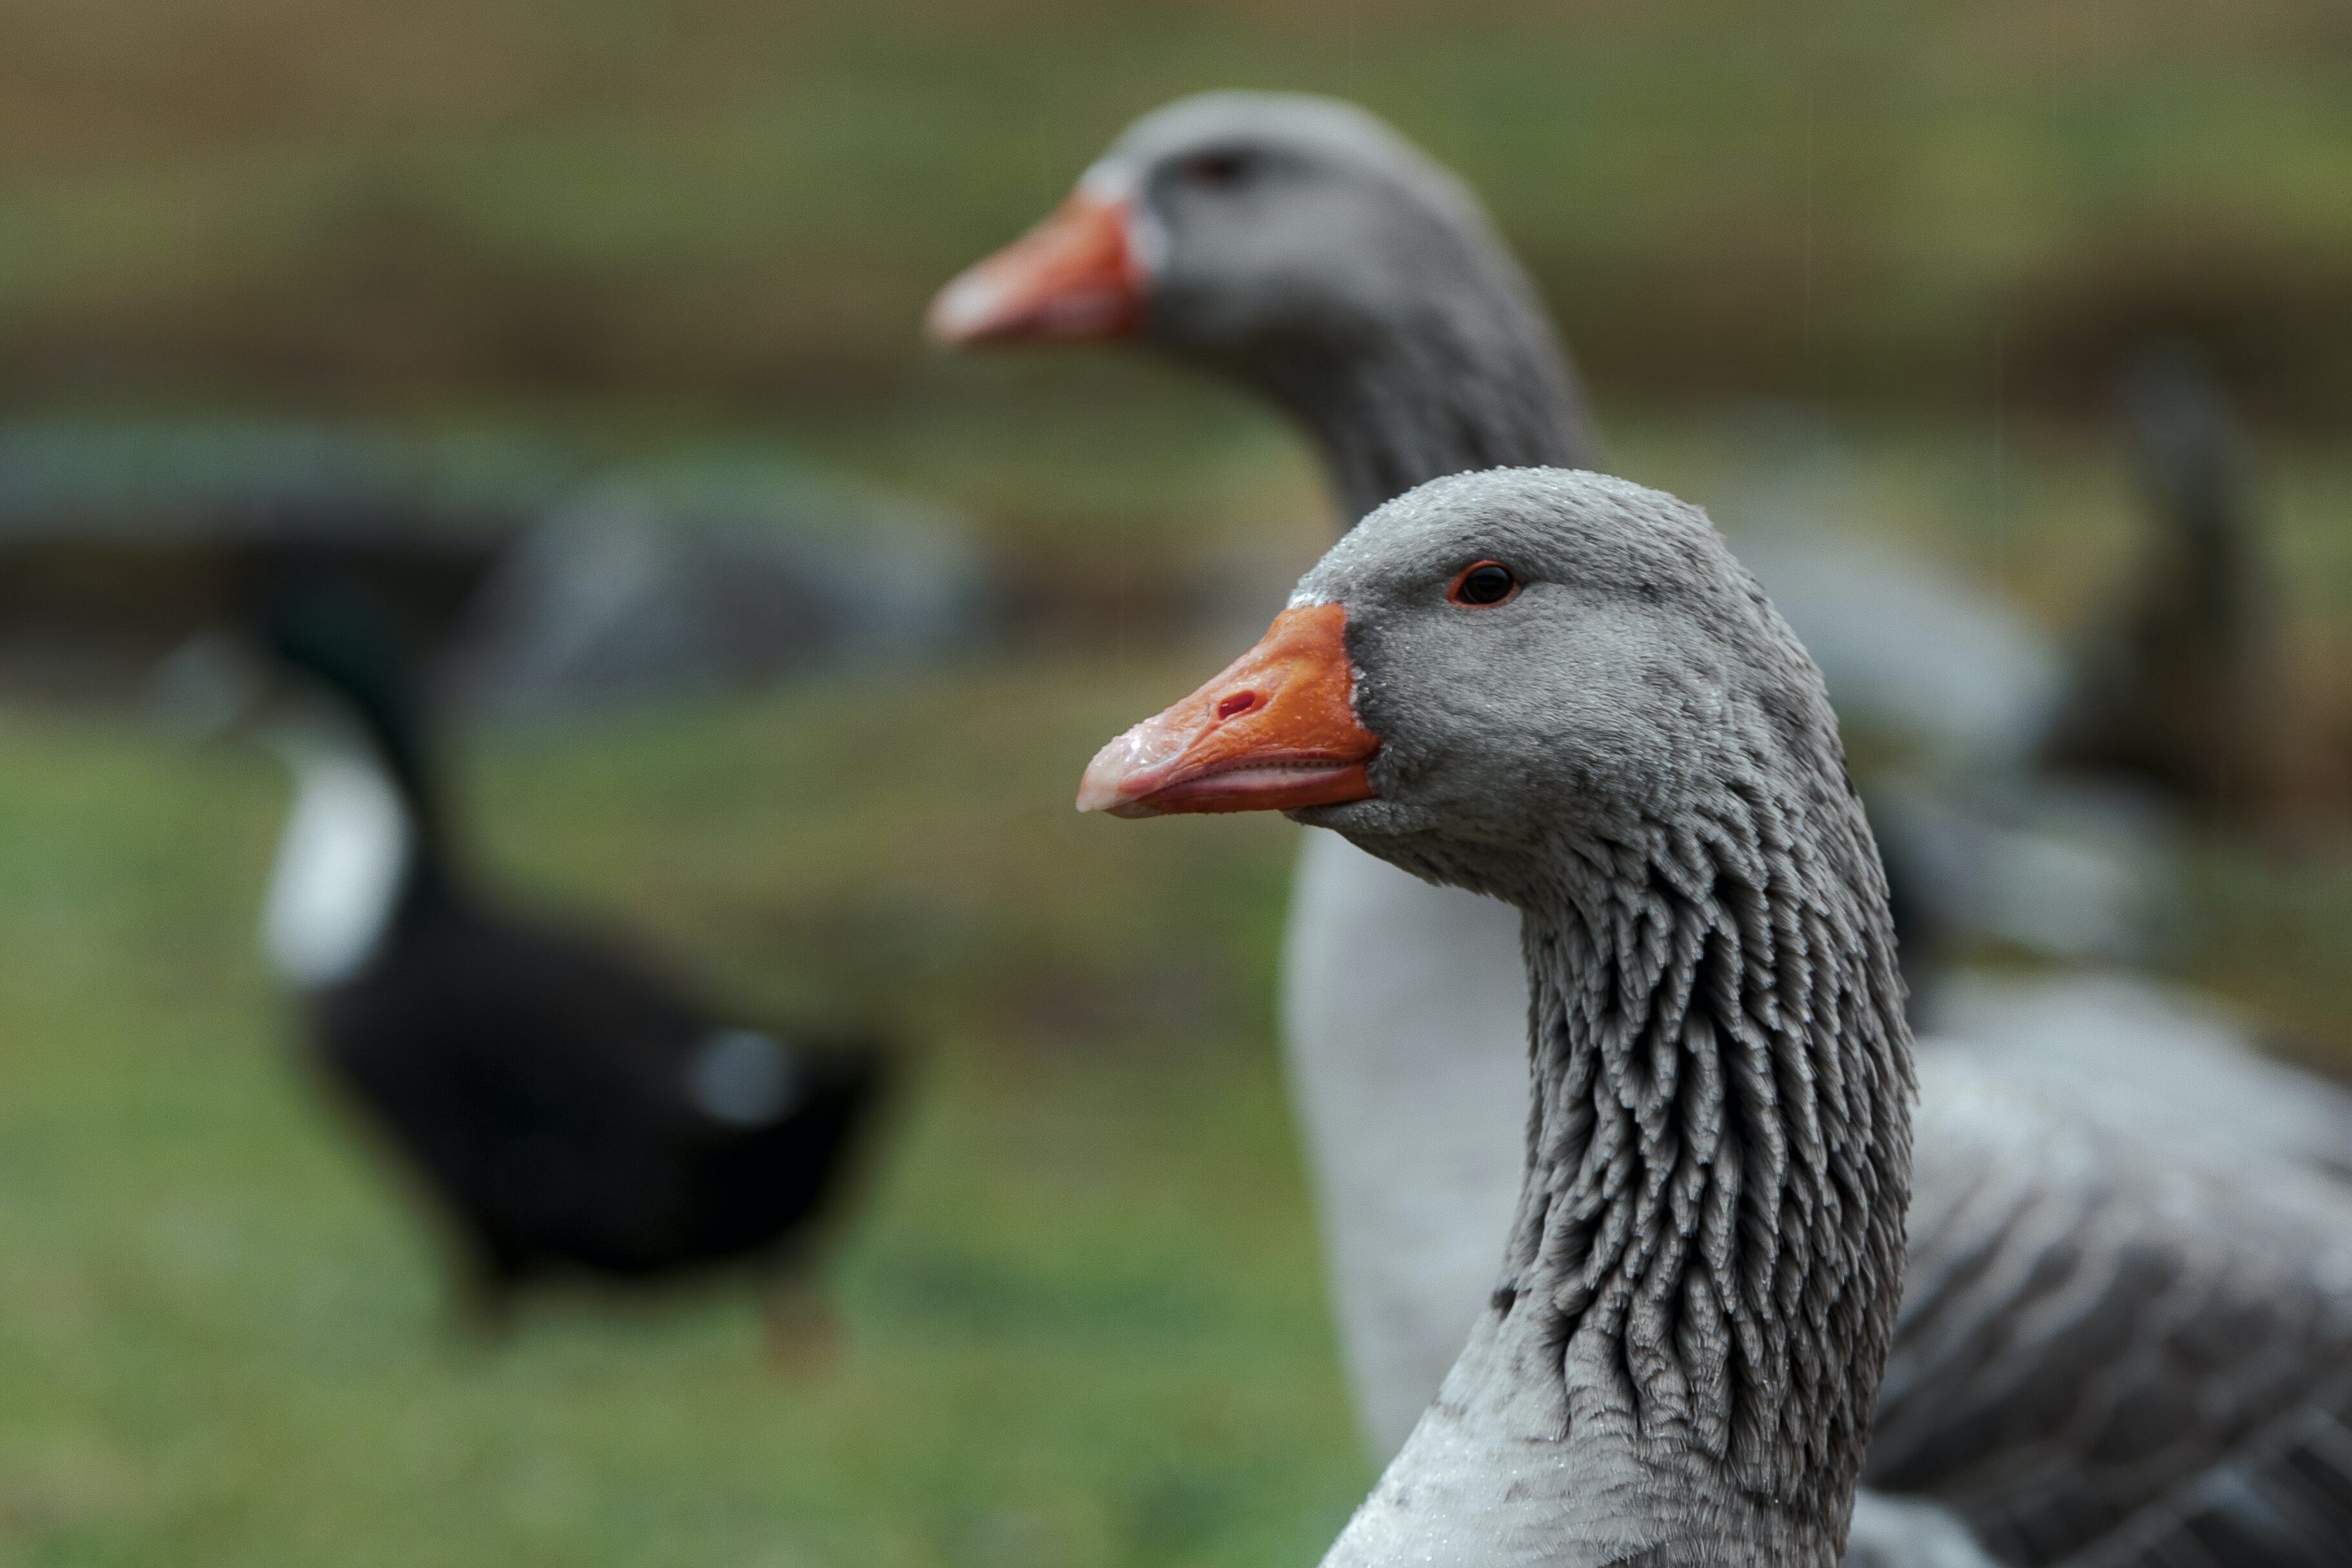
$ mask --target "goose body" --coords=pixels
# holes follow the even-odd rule
[[[481,1289],[495,1297],[538,1277],[572,1273],[622,1279],[656,1277],[731,1260],[789,1261],[828,1196],[878,1086],[872,1058],[812,1052],[805,1038],[706,1013],[619,952],[584,936],[478,911],[437,918],[353,977],[308,998],[315,1045],[331,1078],[417,1170],[458,1224]]]
[[[877,1047],[715,1014],[608,940],[502,910],[473,890],[447,852],[417,710],[395,642],[369,603],[347,588],[302,584],[271,605],[265,636],[286,690],[272,735],[297,784],[263,915],[264,952],[302,1008],[314,1057],[327,1078],[435,1200],[457,1239],[469,1294],[497,1310],[517,1286],[552,1274],[644,1279],[728,1262],[796,1263],[875,1110],[884,1060]]]
[[[1317,1198],[1332,1292],[1357,1412],[1377,1455],[1393,1454],[1430,1404],[1492,1284],[1495,1253],[1517,1204],[1520,1154],[1510,1132],[1527,1115],[1526,981],[1517,949],[1517,911],[1500,901],[1423,882],[1327,832],[1310,831],[1299,852],[1283,963],[1282,1017],[1286,1065]]]
[[[1294,416],[1322,454],[1344,515],[1352,521],[1423,479],[1502,464],[1593,465],[1597,457],[1570,370],[1524,281],[1461,184],[1361,110],[1324,100],[1214,93],[1154,112],[1121,136],[1055,218],[950,286],[933,310],[933,332],[952,342],[1130,335],[1256,388]],[[1397,1452],[1487,1303],[1471,1237],[1504,1235],[1520,1191],[1517,1137],[1527,1120],[1525,979],[1513,984],[1513,912],[1413,880],[1334,837],[1312,833],[1302,853],[1284,974],[1285,1045],[1317,1191],[1344,1348],[1367,1437],[1377,1456]],[[2336,1166],[2352,1149],[2352,1121],[2336,1113],[2341,1092],[2206,1038],[2186,1055],[2210,1073],[2143,1074],[2134,1087],[2167,1108],[2141,1130],[2149,1140],[2193,1125],[2230,1159],[2273,1173],[2281,1154]],[[1933,1509],[1929,1472],[1914,1469],[1920,1491],[1864,1510],[1877,1563],[1937,1563],[1917,1519],[1958,1523],[1962,1512]],[[2016,1278],[2011,1319],[1994,1291],[1976,1300],[1991,1331],[2026,1338],[2060,1330]],[[2076,1099],[2113,1066],[2103,1047],[2041,1079]],[[2031,1464],[2062,1479],[2083,1455],[2060,1436],[2031,1446]],[[2193,1489],[2190,1476],[2140,1472],[2142,1508]],[[2338,1352],[2324,1335],[2294,1352],[2308,1379],[2331,1376]],[[2137,1180],[2179,1182],[2160,1148],[2137,1142]],[[2024,1227],[2052,1269],[2069,1265],[2065,1231]],[[1963,1157],[1922,1164],[1937,1182],[1967,1182]],[[2208,1090],[2223,1080],[2244,1115],[2216,1118]],[[2073,1036],[2041,1030],[2034,1051],[2073,1053]],[[2248,1266],[2227,1249],[2199,1254],[2200,1269]],[[1922,1137],[1955,1139],[1951,1118],[1931,1114]],[[1985,1502],[1979,1513],[1994,1529],[2003,1503]],[[1956,1232],[1914,1239],[1943,1247]]]
[[[1942,1503],[2000,1563],[2122,1565],[2217,1563],[2317,1568],[2352,1551],[2352,1198],[2337,1181],[2155,1131],[2088,1092],[2059,1097],[1961,1052],[1923,1053],[1907,1286],[1864,1478],[1870,1486]]]

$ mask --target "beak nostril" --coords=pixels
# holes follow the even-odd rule
[[[1131,816],[1306,808],[1374,798],[1366,768],[1381,742],[1357,721],[1352,711],[1353,671],[1344,647],[1344,613],[1339,604],[1328,602],[1283,610],[1259,644],[1192,693],[1105,745],[1087,767],[1076,802],[1079,811]]]

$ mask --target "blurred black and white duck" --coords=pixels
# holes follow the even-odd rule
[[[298,999],[322,1071],[438,1204],[454,1236],[465,1299],[495,1320],[518,1287],[557,1275],[640,1282],[733,1262],[770,1273],[779,1315],[803,1310],[812,1248],[876,1120],[890,1057],[877,1040],[844,1038],[713,1009],[609,939],[510,910],[483,893],[456,854],[415,672],[392,618],[352,579],[299,574],[265,594],[255,630],[268,676],[257,721],[292,774],[295,795],[268,885],[260,931],[268,963]]]

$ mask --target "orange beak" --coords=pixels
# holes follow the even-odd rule
[[[1130,335],[1141,325],[1147,277],[1129,240],[1130,201],[1093,191],[1082,183],[1055,212],[1015,242],[964,270],[940,291],[927,313],[927,331],[939,343],[956,345],[998,341],[1108,338]]]
[[[1352,706],[1354,674],[1344,647],[1345,610],[1335,603],[1283,611],[1256,647],[1193,694],[1104,745],[1087,770],[1076,800],[1078,810],[1136,817],[1171,814],[1292,809],[1372,798],[1366,765],[1381,742],[1357,721]]]

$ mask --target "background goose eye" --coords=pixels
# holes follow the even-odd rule
[[[1197,185],[1218,188],[1229,187],[1241,182],[1249,171],[1249,159],[1243,153],[1228,152],[1203,154],[1190,160],[1182,167],[1182,174],[1187,181]]]
[[[1484,607],[1501,604],[1514,596],[1519,588],[1518,580],[1509,568],[1496,562],[1486,561],[1470,566],[1458,575],[1448,591],[1448,602],[1468,606]]]

